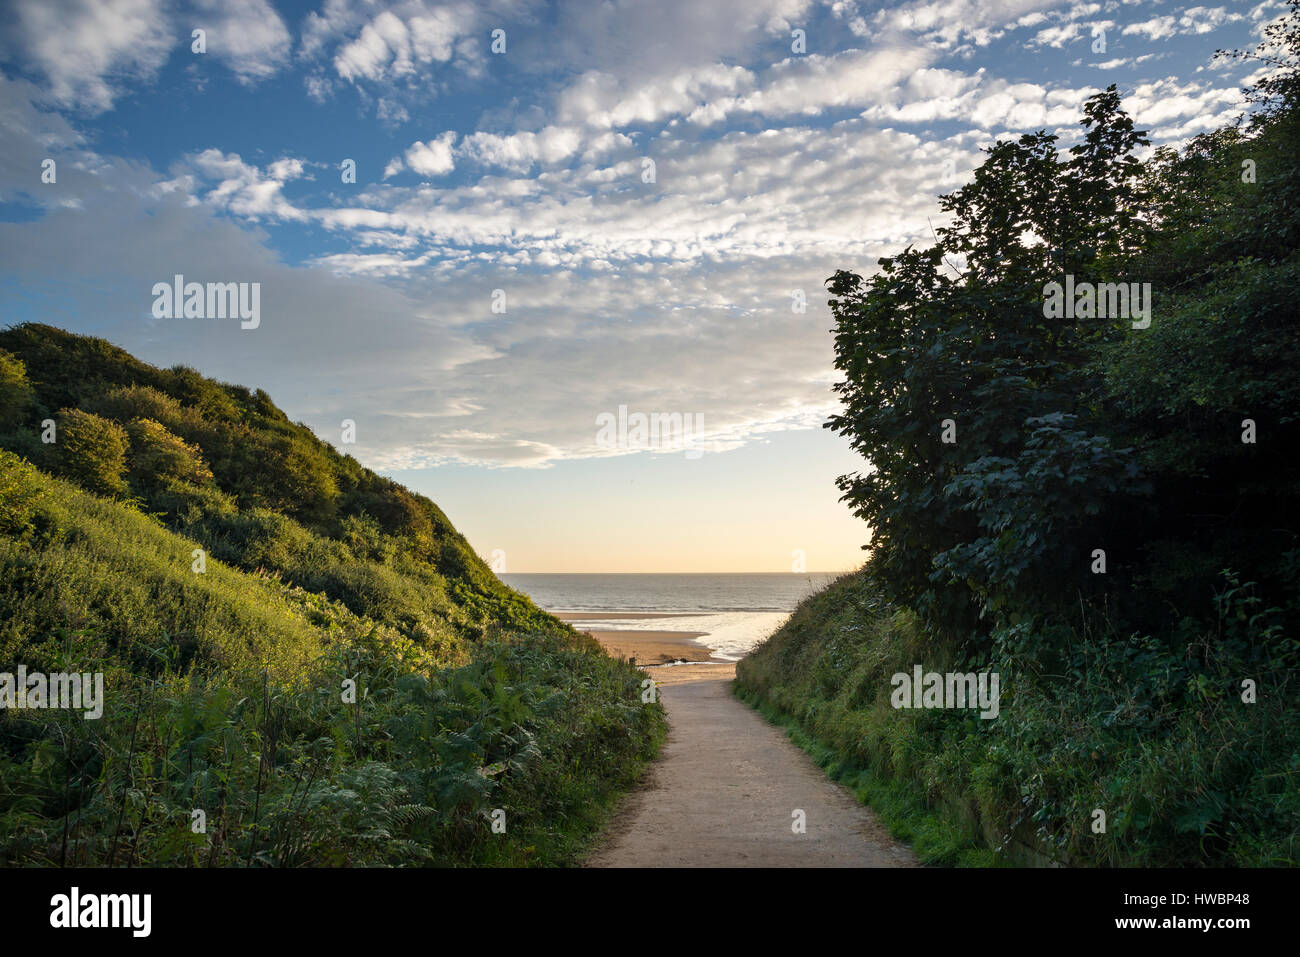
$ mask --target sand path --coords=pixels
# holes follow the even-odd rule
[[[694,664],[646,669],[659,685],[669,722],[669,736],[643,787],[626,797],[605,840],[587,862],[592,867],[752,866],[871,867],[916,866],[912,851],[891,837],[870,810],[860,805],[848,790],[836,784],[779,730],[729,692],[735,665]],[[806,833],[793,832],[794,810],[805,812]]]

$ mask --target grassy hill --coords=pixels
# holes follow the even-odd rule
[[[0,332],[0,511],[0,671],[104,673],[106,705],[99,721],[65,710],[0,710],[0,863],[233,865],[552,864],[573,860],[613,796],[632,781],[664,733],[661,708],[641,703],[641,675],[500,583],[435,504],[368,470],[289,420],[264,393],[212,381],[187,368],[156,369],[101,340],[29,323]]]

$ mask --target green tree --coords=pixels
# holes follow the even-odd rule
[[[970,183],[941,200],[952,219],[933,246],[881,260],[879,273],[869,279],[841,270],[828,282],[836,325],[836,364],[846,379],[836,387],[845,407],[827,426],[849,437],[871,468],[839,479],[844,498],[872,528],[873,565],[896,597],[918,608],[935,628],[966,636],[989,614],[1013,602],[1044,604],[1068,584],[1061,571],[1080,560],[1060,544],[1095,526],[1101,493],[1142,490],[1128,452],[1112,444],[1097,419],[1094,397],[1099,387],[1087,365],[1092,344],[1123,335],[1120,321],[1046,317],[1043,288],[1071,272],[1081,281],[1107,278],[1129,251],[1124,239],[1138,217],[1140,170],[1131,152],[1145,141],[1121,109],[1114,86],[1087,101],[1083,142],[1062,162],[1054,136],[1041,132],[993,145]]]

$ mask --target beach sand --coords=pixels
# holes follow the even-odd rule
[[[561,612],[554,614],[595,638],[612,658],[636,659],[637,665],[657,665],[682,660],[689,662],[717,662],[710,648],[695,640],[706,633],[653,630],[629,630],[625,631],[595,630],[584,628],[581,622],[591,620],[644,620],[689,616],[677,614]]]
[[[588,632],[600,643],[611,657],[635,659],[638,664],[650,665],[682,660],[693,662],[703,662],[714,661],[710,648],[692,639],[704,633],[653,631],[593,631]]]
[[[674,613],[592,612],[551,612],[554,616],[568,622],[577,622],[589,620],[636,620],[693,617],[697,617],[699,613],[684,612]]]
[[[700,662],[678,665],[647,666],[642,669],[644,673],[653,678],[657,686],[672,685],[710,679],[729,681],[735,678],[736,662]]]

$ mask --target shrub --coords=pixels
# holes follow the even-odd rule
[[[17,421],[30,404],[33,397],[33,392],[27,380],[25,363],[9,352],[0,348],[0,429]]]
[[[11,452],[0,450],[0,534],[22,538],[33,529],[36,506],[44,494],[37,471],[32,465]]]
[[[179,528],[186,529],[201,523],[215,524],[223,520],[233,518],[237,513],[237,504],[234,498],[209,485],[199,485],[175,479],[168,479],[150,494],[149,506],[163,514]]]
[[[152,419],[174,430],[187,419],[185,411],[177,399],[153,387],[132,384],[112,389],[92,400],[88,405],[91,410],[125,424],[135,419]]]
[[[130,473],[132,478],[146,485],[166,484],[168,480],[174,479],[201,485],[211,482],[213,474],[204,461],[198,446],[187,443],[156,420],[137,417],[125,427],[130,440]]]
[[[436,623],[412,628],[416,642],[323,596],[209,559],[205,575],[191,572],[192,543],[132,510],[42,474],[10,453],[0,453],[0,662],[21,660],[34,669],[104,672],[106,694],[102,719],[92,724],[64,710],[0,711],[0,865],[249,866],[555,865],[575,862],[618,792],[631,784],[665,733],[662,707],[641,703],[641,673],[549,619],[550,633],[502,634],[473,646]],[[309,553],[322,543],[278,515],[262,529]],[[497,807],[509,812],[508,833],[494,835],[486,816]],[[190,830],[192,809],[204,809],[211,826],[200,836]],[[17,538],[37,517],[57,534]],[[342,678],[356,680],[356,703],[340,700]]]
[[[56,423],[55,462],[57,471],[91,491],[108,495],[119,495],[127,490],[123,478],[129,441],[126,431],[116,423],[95,414],[73,408],[61,410],[57,415]]]

